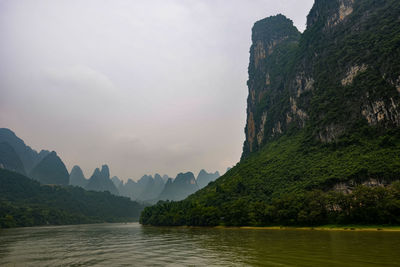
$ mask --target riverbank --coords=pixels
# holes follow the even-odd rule
[[[283,226],[258,227],[253,226],[231,227],[221,226],[217,226],[214,228],[233,229],[244,229],[265,230],[307,230],[314,231],[312,230],[319,231],[375,231],[396,232],[400,232],[400,226],[392,226],[360,225],[324,225],[326,226],[306,227]]]

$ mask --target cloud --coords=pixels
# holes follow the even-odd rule
[[[70,169],[75,164],[80,164],[87,174],[103,163],[109,164],[113,174],[125,179],[129,177],[137,179],[145,173],[161,172],[173,175],[184,170],[198,171],[203,168],[223,172],[239,160],[243,144],[247,93],[247,72],[252,25],[259,19],[279,13],[287,14],[302,31],[313,0],[251,0],[139,0],[135,1],[119,0],[35,0],[2,0],[0,4],[0,88],[0,126],[11,128],[29,144],[39,150],[43,148],[56,150]]]
[[[78,95],[81,93],[87,93],[96,95],[103,94],[109,95],[117,93],[118,91],[116,87],[112,81],[106,75],[87,66],[83,65],[73,65],[75,66],[70,66],[55,68],[48,68],[43,70],[44,74],[42,76],[50,82],[48,84],[55,89],[67,90],[71,90]]]

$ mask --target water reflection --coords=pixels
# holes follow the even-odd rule
[[[38,265],[43,266],[66,265],[93,266],[230,266],[400,266],[400,254],[397,250],[400,246],[400,233],[378,232],[340,232],[318,231],[271,230],[192,228],[144,227],[136,224],[100,224],[53,227],[38,227],[0,230],[0,265]]]

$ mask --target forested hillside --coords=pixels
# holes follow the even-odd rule
[[[42,185],[38,182],[17,173],[2,169],[0,169],[0,227],[12,227],[23,226],[72,224],[106,222],[114,222],[137,221],[143,206],[124,197],[115,196],[107,192],[102,192],[86,191],[80,187],[51,185]]]
[[[333,223],[359,223],[400,224],[400,199],[399,188],[400,164],[400,2],[395,0],[316,0],[308,16],[306,32],[300,34],[291,21],[282,15],[267,18],[256,22],[252,30],[252,44],[250,51],[247,110],[246,134],[241,161],[223,176],[203,189],[180,202],[162,202],[143,211],[141,218],[142,224],[165,225],[269,225],[273,224],[310,225]]]

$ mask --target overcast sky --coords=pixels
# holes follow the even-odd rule
[[[236,165],[240,158],[244,136],[247,90],[246,84],[252,25],[259,19],[281,13],[292,19],[300,31],[304,30],[308,12],[314,0],[125,0],[0,0],[0,127],[10,128],[29,145],[36,150],[47,149],[56,151],[70,170],[76,164],[81,166],[86,176],[90,176],[95,168],[104,163],[108,164],[112,175],[116,175],[123,179],[132,178],[136,180],[146,173],[164,173],[173,176],[182,171],[193,171],[196,175],[200,169],[224,172],[228,166]]]

